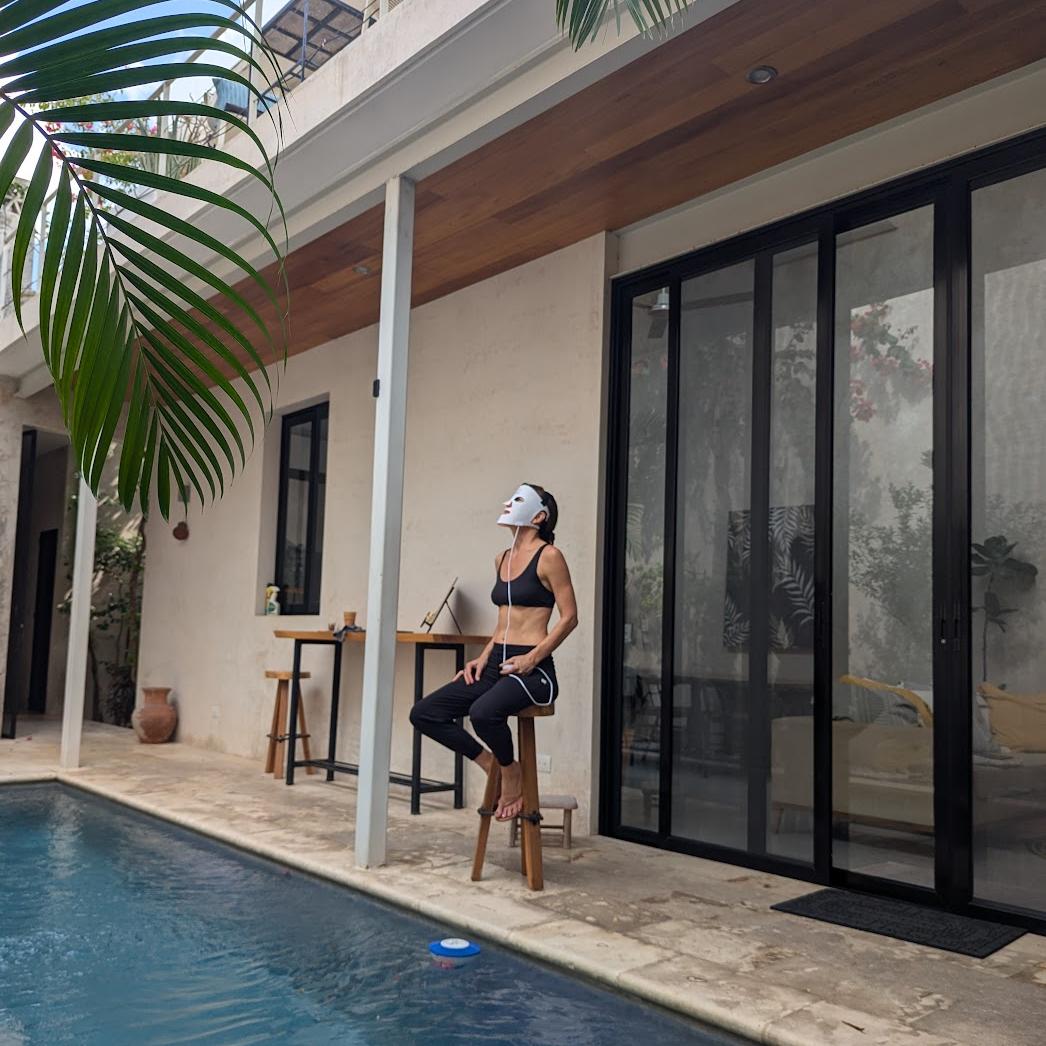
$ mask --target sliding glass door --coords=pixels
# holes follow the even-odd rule
[[[970,655],[974,700],[972,716],[973,822],[973,892],[977,899],[1046,912],[1046,576],[1040,574],[1046,566],[1046,170],[1039,170],[975,189],[971,199],[971,469],[970,476],[972,621]]]
[[[1046,915],[1046,602],[1039,579],[1046,549],[1046,135],[961,161],[618,281],[614,289],[613,425],[606,561],[604,831],[636,840],[829,883],[870,889],[1041,924]]]
[[[930,204],[856,226],[835,237],[835,287],[833,492],[832,765],[833,865],[848,871],[930,887],[934,885],[933,662],[933,598],[932,553],[933,498],[934,206]]]
[[[818,246],[817,239],[769,250],[634,294],[630,299],[628,423],[623,442],[623,584],[621,589],[620,746],[617,752],[621,826],[719,848],[776,856],[810,866],[813,860],[814,435],[817,325]]]
[[[755,710],[750,669],[749,591],[741,571],[750,564],[753,340],[755,263],[752,259],[700,275],[681,284],[678,451],[676,474],[676,524],[675,528],[672,789],[671,833],[676,836],[742,849],[747,846],[750,754],[747,743],[747,724]]]

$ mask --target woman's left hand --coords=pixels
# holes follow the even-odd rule
[[[513,674],[524,676],[531,674],[537,665],[538,659],[534,657],[532,653],[516,654],[501,665],[501,675],[509,675]]]

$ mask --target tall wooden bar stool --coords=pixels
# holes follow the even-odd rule
[[[534,719],[554,715],[554,706],[540,706],[534,705],[517,714],[518,757],[522,771],[523,810],[519,817],[522,828],[520,839],[521,873],[526,877],[529,888],[536,891],[544,890],[543,873],[540,800],[538,792]],[[491,822],[500,794],[501,773],[496,761],[489,772],[482,806],[478,810],[480,823],[471,878],[475,882],[481,879]]]
[[[279,779],[285,775],[285,746],[288,735],[289,686],[293,675],[292,671],[276,670],[266,670],[265,678],[278,680],[275,697],[264,771]],[[303,744],[304,757],[307,761],[312,758],[305,718],[304,701],[298,700],[298,735]],[[310,678],[310,673],[303,671],[298,675],[301,680]],[[310,765],[307,769],[307,774],[316,774],[316,769]]]

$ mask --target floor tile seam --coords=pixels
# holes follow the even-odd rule
[[[785,1027],[778,1027],[784,1022],[809,1010],[814,1017],[816,1007],[823,1004],[828,1000],[819,1000],[807,1005],[798,1007],[770,1020],[764,1027],[759,1041],[767,1046],[811,1046],[811,1041],[805,1032],[797,1032]],[[891,1025],[889,1041],[879,1038],[879,1042],[896,1042],[898,1046],[906,1042],[916,1042],[916,1037],[922,1033],[905,1022],[876,1018],[866,1014],[870,1024],[875,1024],[881,1028],[883,1024]],[[985,1046],[984,1042],[974,1043],[963,1040],[932,1036],[933,1046]],[[894,1038],[893,1029],[899,1033],[899,1037]],[[854,1010],[854,1016],[859,1015],[862,1011]]]

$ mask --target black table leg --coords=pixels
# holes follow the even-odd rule
[[[412,815],[420,814],[420,790],[422,743],[422,735],[418,729],[414,727],[412,742],[412,758],[410,811]],[[424,696],[424,656],[425,648],[420,644],[415,644],[414,695],[413,702],[415,706]]]
[[[459,753],[455,753],[454,760],[454,809],[462,809],[464,804],[463,793],[463,756]],[[455,648],[456,672],[463,671],[465,663],[465,647],[461,645]]]
[[[336,760],[336,747],[339,716],[341,664],[342,654],[342,643],[335,644],[332,674],[332,686],[330,708],[330,718],[328,748],[328,759],[331,764]],[[333,769],[328,768],[326,772],[326,782],[334,781],[334,773]]]
[[[286,784],[291,786],[294,782],[294,775],[296,756],[297,724],[299,711],[300,693],[301,641],[296,639],[294,643],[294,648],[289,711],[287,730],[286,769]]]

